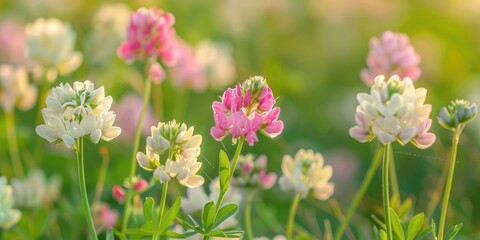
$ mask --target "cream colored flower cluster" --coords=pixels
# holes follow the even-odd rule
[[[100,139],[108,141],[120,135],[122,129],[112,125],[116,117],[114,112],[110,110],[112,102],[112,96],[105,96],[103,87],[95,89],[94,84],[88,80],[84,82],[75,82],[72,87],[70,84],[61,84],[53,89],[51,95],[48,96],[46,101],[47,107],[41,110],[45,123],[36,127],[36,131],[38,135],[52,143],[63,141],[68,148],[73,148],[76,139],[83,137],[90,139],[94,143],[98,143]]]
[[[12,190],[11,186],[7,185],[7,179],[4,177],[0,177],[0,228],[5,228],[5,229],[9,228],[17,223],[20,219],[21,214],[19,210],[13,209],[14,201]]]
[[[401,79],[396,74],[387,80],[381,75],[376,77],[372,86],[370,94],[364,93],[357,94],[357,98],[359,103],[355,117],[357,125],[350,129],[350,135],[357,140],[361,142],[367,142],[377,138],[383,145],[396,141],[404,145],[410,142],[422,149],[431,146],[435,140],[435,134],[427,132],[430,128],[432,120],[429,117],[431,110],[431,105],[425,103],[427,90],[423,88],[415,88],[410,78]]]
[[[5,111],[12,111],[15,106],[17,106],[22,110],[28,110],[34,106],[37,96],[37,90],[35,86],[29,83],[28,78],[28,73],[25,67],[15,67],[11,65],[0,65],[0,101]]]
[[[42,71],[47,73],[47,79],[53,82],[56,78],[57,74],[64,75],[71,73],[79,67],[83,59],[83,55],[79,51],[74,51],[76,34],[68,23],[65,23],[58,19],[54,18],[47,19],[39,18],[33,23],[27,25],[25,29],[27,44],[27,50],[28,56],[32,62],[36,64]]]
[[[202,164],[196,160],[200,154],[200,146],[202,139],[202,135],[193,135],[194,127],[187,128],[186,124],[177,122],[174,120],[169,122],[160,122],[157,127],[152,126],[151,131],[151,136],[147,137],[146,153],[138,152],[136,156],[139,165],[146,170],[154,172],[154,177],[158,178],[162,184],[176,177],[180,184],[189,187],[196,187],[201,186],[204,182],[204,177],[195,174],[199,171]],[[160,155],[167,155],[167,159],[163,165],[160,160]]]
[[[312,150],[308,150],[300,149],[293,158],[289,155],[284,155],[282,162],[282,168],[283,176],[280,177],[279,182],[281,189],[285,191],[294,190],[301,198],[305,198],[310,194],[317,199],[322,200],[326,200],[334,193],[334,184],[329,181],[332,175],[332,167],[329,165],[324,165],[324,158],[320,153],[316,153]]]

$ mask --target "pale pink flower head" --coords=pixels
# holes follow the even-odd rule
[[[113,209],[111,209],[109,205],[105,203],[99,203],[93,205],[92,209],[95,226],[96,230],[100,232],[108,229],[112,227],[116,224],[118,217],[119,214],[117,210]]]
[[[178,52],[178,58],[176,63],[171,69],[171,75],[173,82],[173,84],[179,87],[186,87],[198,92],[203,91],[207,87],[207,83],[205,69],[200,63],[196,57],[194,49],[189,45],[181,39],[177,38],[176,41],[176,48]]]
[[[418,66],[420,62],[420,57],[411,44],[409,38],[406,34],[387,31],[382,34],[381,39],[374,37],[370,40],[370,51],[367,59],[368,69],[361,70],[361,78],[369,86],[374,83],[374,78],[379,75],[384,75],[387,77],[397,75],[403,78],[408,77],[413,81],[417,80],[421,74],[421,70]]]
[[[122,134],[120,136],[121,139],[126,140],[133,140],[135,133],[136,127],[139,120],[142,104],[142,100],[139,96],[132,94],[126,94],[121,100],[118,104],[114,104],[112,108],[113,108],[117,115],[117,123],[122,130]],[[149,106],[145,114],[142,130],[142,135],[148,135],[150,132],[150,126],[154,125],[157,121],[151,110]]]
[[[270,189],[276,182],[278,176],[274,173],[267,173],[267,158],[264,154],[255,159],[255,156],[251,154],[241,155],[238,160],[239,167],[236,168],[235,175],[234,179],[232,180],[232,184],[239,188],[266,189]]]
[[[428,132],[431,125],[431,120],[429,116],[431,112],[431,104],[425,104],[427,90],[423,88],[415,88],[410,78],[401,78],[395,74],[387,80],[381,75],[376,77],[372,86],[370,94],[364,93],[357,94],[358,105],[355,116],[355,120],[357,125],[350,129],[350,135],[360,142],[367,142],[376,138],[384,145],[397,141],[402,145],[404,145],[410,142],[419,148],[423,149],[431,146],[436,138],[434,134]]]
[[[174,47],[175,31],[173,27],[175,20],[174,16],[170,13],[166,12],[161,9],[157,9],[153,7],[149,9],[145,8],[140,8],[131,15],[129,24],[127,28],[127,39],[119,46],[118,53],[121,58],[128,62],[133,62],[134,60],[138,60],[142,61],[150,59],[155,59],[159,58],[168,64],[174,64],[176,60],[176,56]]]
[[[13,64],[22,64],[26,63],[26,43],[25,34],[23,28],[20,24],[13,20],[6,20],[1,22],[0,23],[0,63]]]
[[[228,134],[232,135],[233,143],[239,138],[244,137],[248,144],[251,146],[258,141],[257,132],[259,131],[263,134],[272,138],[280,134],[283,130],[284,125],[282,121],[277,119],[280,113],[280,108],[275,106],[276,101],[273,96],[272,91],[262,76],[255,76],[246,80],[242,84],[238,83],[235,89],[230,88],[225,91],[222,97],[222,102],[216,101],[212,104],[214,115],[215,126],[211,128],[211,135],[218,141],[223,140]]]

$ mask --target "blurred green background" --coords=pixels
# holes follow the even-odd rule
[[[310,148],[322,153],[334,170],[335,193],[332,200],[323,202],[311,199],[302,202],[296,221],[316,236],[325,231],[323,221],[329,218],[334,232],[339,223],[331,208],[337,200],[343,212],[347,209],[373,156],[377,143],[360,144],[348,135],[348,129],[353,126],[357,93],[369,91],[359,77],[360,70],[366,67],[369,39],[387,30],[407,33],[421,58],[422,75],[415,85],[428,89],[427,100],[433,107],[432,118],[436,118],[440,108],[456,98],[464,98],[479,103],[480,74],[480,2],[473,0],[420,1],[352,0],[287,0],[161,1],[140,0],[124,2],[133,10],[139,7],[157,6],[175,14],[177,34],[192,46],[204,40],[222,40],[231,46],[237,72],[236,81],[242,81],[252,75],[265,75],[282,111],[280,117],[285,123],[284,133],[272,140],[260,135],[260,141],[252,147],[245,147],[243,153],[266,154],[269,160],[269,169],[279,174],[282,155],[295,153],[299,148]],[[117,58],[114,51],[118,43],[102,42],[92,43],[92,17],[101,5],[112,1],[74,0],[1,0],[0,5],[0,20],[13,19],[24,25],[40,17],[56,17],[71,24],[77,35],[76,49],[82,51],[85,59],[80,68],[68,77],[59,77],[55,83],[91,80],[98,86],[104,85],[106,93],[118,101],[127,93],[141,95],[142,75],[140,64],[129,65]],[[62,201],[58,204],[57,212],[65,239],[78,239],[78,220],[68,212],[81,216],[76,180],[74,153],[40,139],[34,132],[36,110],[35,106],[31,111],[17,113],[17,128],[22,158],[43,169],[49,175],[56,173],[63,177]],[[174,87],[169,79],[160,86],[154,85],[152,107],[155,114],[159,99],[163,101],[164,109],[163,120],[174,119],[195,126],[195,132],[203,135],[202,156],[204,177],[208,179],[216,177],[218,150],[225,148],[231,156],[234,150],[228,137],[221,144],[210,137],[209,131],[213,124],[211,103],[222,95],[222,90],[209,90],[198,92]],[[435,119],[431,131],[437,134],[437,141],[430,149],[420,151],[411,145],[403,147],[397,144],[393,146],[402,199],[410,197],[414,200],[415,212],[426,211],[442,177],[449,156],[451,133],[439,127]],[[461,140],[447,227],[459,222],[464,223],[460,239],[480,239],[480,151],[477,144],[480,139],[480,123],[477,119],[465,129]],[[119,210],[124,208],[113,201],[109,189],[115,184],[121,184],[128,174],[131,160],[133,140],[115,140],[94,145],[86,142],[87,186],[93,192],[101,162],[100,148],[104,146],[110,151],[110,162],[103,199]],[[256,235],[272,236],[283,231],[293,193],[282,192],[277,186],[260,194],[254,207],[254,229]],[[370,217],[381,205],[381,189],[380,172],[378,172],[352,223],[352,229],[359,239],[371,239],[373,222]],[[0,168],[3,175],[11,176],[5,133],[4,117],[0,117]],[[103,47],[113,49],[99,62],[92,57]],[[44,142],[41,155],[34,151],[35,142]],[[159,197],[160,187],[156,187],[145,195]],[[438,220],[440,210],[436,208],[430,216]],[[150,174],[138,169],[139,174],[149,179]],[[140,150],[144,149],[145,141],[143,136]]]

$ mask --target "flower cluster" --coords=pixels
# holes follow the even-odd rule
[[[122,129],[122,133],[120,137],[125,140],[131,140],[134,138],[136,127],[140,117],[142,105],[142,100],[139,96],[132,94],[124,95],[118,104],[113,103],[112,107],[117,115],[117,122],[118,126]],[[144,120],[142,128],[142,134],[147,135],[150,133],[150,126],[158,122],[155,117],[150,107],[145,112]]]
[[[30,171],[27,177],[22,179],[14,179],[10,182],[13,190],[13,194],[15,201],[15,206],[22,207],[32,208],[39,207],[48,203],[50,203],[56,200],[60,197],[61,182],[61,177],[57,175],[50,177],[52,178],[47,179],[43,171],[39,170],[33,170],[35,171]]]
[[[302,198],[306,198],[310,193],[314,197],[320,200],[326,200],[334,193],[334,184],[329,182],[332,175],[332,168],[328,165],[324,165],[324,158],[320,153],[316,153],[312,150],[307,150],[301,149],[296,153],[294,159],[289,155],[284,155],[282,162],[282,169],[283,175],[279,178],[279,183],[282,190],[287,191],[293,189]]]
[[[477,115],[477,104],[472,104],[468,101],[463,99],[459,100],[456,100],[452,101],[450,105],[442,108],[439,115],[438,120],[441,126],[449,130],[454,131],[461,129]]]
[[[383,75],[375,77],[375,81],[371,88],[371,94],[361,93],[357,95],[359,104],[355,116],[357,126],[350,129],[350,135],[357,140],[361,142],[367,142],[372,140],[376,137],[382,144],[386,144],[397,141],[403,145],[411,142],[418,147],[423,149],[432,145],[435,140],[435,134],[427,132],[430,128],[432,120],[429,117],[431,110],[431,105],[424,104],[426,97],[427,90],[423,88],[415,88],[412,82],[408,77],[403,79],[395,75],[386,80]]]
[[[23,67],[14,67],[10,65],[0,65],[0,101],[2,104],[5,111],[12,111],[16,104],[20,109],[25,110],[32,108],[35,103],[37,96],[37,89],[33,85],[29,84],[28,79],[28,75],[27,70]]]
[[[135,60],[143,61],[148,60],[152,61],[149,71],[153,81],[159,84],[163,79],[164,75],[163,70],[157,60],[157,58],[161,59],[166,65],[171,66],[177,62],[178,54],[176,44],[176,36],[174,27],[175,19],[173,15],[160,9],[152,8],[148,9],[144,8],[139,9],[131,15],[129,24],[127,28],[127,40],[121,44],[118,50],[118,55],[127,62],[132,62]]]
[[[140,166],[146,170],[150,171],[154,171],[154,176],[159,179],[161,183],[168,181],[172,178],[177,178],[180,184],[189,187],[196,187],[201,186],[204,182],[204,177],[195,174],[199,171],[202,164],[196,160],[200,154],[200,146],[202,139],[202,135],[193,135],[194,127],[187,128],[185,123],[180,124],[174,120],[169,122],[160,122],[157,127],[152,126],[151,131],[151,136],[147,137],[146,153],[138,152],[136,158]],[[160,155],[166,154],[167,158],[164,164],[161,164]]]
[[[421,73],[421,69],[419,67],[420,57],[413,47],[410,43],[409,37],[405,34],[387,31],[382,34],[380,39],[375,37],[370,40],[370,51],[367,59],[368,69],[362,70],[361,75],[364,82],[368,85],[372,85],[376,76],[380,75],[384,75],[388,77],[395,75],[398,75],[402,78],[408,77],[414,81],[418,79]]]
[[[19,65],[26,63],[26,42],[24,30],[22,26],[14,20],[4,20],[0,22],[0,62],[8,64]]]
[[[0,177],[0,228],[4,228],[7,229],[16,224],[20,219],[21,214],[19,210],[13,208],[14,203],[14,199],[11,187],[7,183],[7,179],[4,177]]]
[[[236,173],[234,180],[233,178],[231,183],[238,187],[249,188],[255,188],[268,189],[272,187],[275,183],[277,179],[277,175],[274,173],[267,173],[267,159],[265,155],[261,155],[256,160],[253,154],[244,155],[239,156],[238,161],[238,166],[235,171]]]
[[[68,74],[77,69],[83,60],[83,55],[79,52],[74,52],[75,40],[76,36],[70,25],[54,18],[48,19],[39,18],[33,23],[27,25],[25,30],[27,41],[27,49],[28,57],[43,70],[47,72],[47,79],[53,82],[56,78],[57,74],[64,75]]]
[[[134,177],[132,180],[133,188],[134,192],[138,194],[142,192],[147,188],[148,184],[148,183],[145,179],[141,178]],[[120,203],[124,203],[126,194],[124,188],[123,188],[119,185],[115,185],[112,189],[112,195],[115,200]],[[123,185],[123,186],[128,189],[129,187],[130,182],[126,179]]]
[[[111,209],[109,205],[105,203],[95,203],[92,207],[92,213],[95,225],[95,228],[98,232],[110,229],[110,228],[114,227],[117,221],[119,213],[116,209]]]
[[[196,91],[201,91],[205,89],[207,85],[206,78],[203,67],[195,56],[195,52],[193,48],[181,39],[177,37],[176,40],[176,46],[178,54],[178,60],[176,64],[171,68],[171,74],[174,85],[182,87],[187,87],[192,89]]]
[[[201,41],[195,48],[195,56],[197,61],[200,65],[203,70],[204,74],[208,80],[209,87],[215,90],[223,89],[226,85],[230,84],[236,77],[236,73],[235,64],[230,46],[223,42],[205,41]]]
[[[229,88],[223,94],[221,102],[215,101],[212,106],[214,113],[215,126],[211,128],[211,134],[217,141],[221,141],[229,134],[231,134],[234,142],[239,138],[244,137],[250,146],[259,140],[256,134],[258,130],[265,135],[273,138],[281,133],[284,126],[282,121],[277,119],[280,113],[280,107],[274,107],[276,102],[271,90],[266,81],[262,76],[254,76],[243,82],[242,84],[238,83],[235,89]]]
[[[35,128],[38,135],[52,143],[63,141],[67,147],[71,149],[75,143],[75,139],[86,137],[94,143],[98,143],[101,138],[106,141],[116,138],[121,132],[120,127],[112,126],[116,117],[115,113],[109,110],[113,101],[111,96],[105,97],[104,88],[102,87],[95,89],[93,83],[88,80],[84,82],[75,82],[73,85],[60,83],[60,86],[53,88],[51,95],[48,96],[46,102],[46,108],[42,109],[42,113],[45,123]]]

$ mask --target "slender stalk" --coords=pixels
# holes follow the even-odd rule
[[[457,151],[460,135],[460,131],[456,130],[458,131],[455,131],[454,136],[452,142],[452,148],[450,166],[447,179],[443,200],[441,212],[440,222],[439,223],[438,240],[442,240],[443,238],[446,218],[449,201],[450,194],[453,181],[454,172],[456,159]]]
[[[252,206],[254,195],[252,191],[250,190],[246,190],[247,192],[245,207],[245,227],[247,238],[247,239],[252,240],[253,240],[254,235],[253,234],[251,222],[251,218]]]
[[[390,161],[389,165],[390,175],[390,184],[392,188],[392,197],[394,197],[398,198],[399,201],[400,199],[400,192],[399,187],[396,170],[395,161],[393,153],[390,147],[390,154],[389,152]]]
[[[378,147],[368,170],[360,186],[359,190],[354,197],[352,202],[343,220],[340,226],[337,230],[335,234],[335,240],[341,239],[348,225],[352,218],[362,199],[370,185],[372,179],[376,171],[379,167],[382,154],[382,148]]]
[[[8,146],[13,169],[14,173],[14,175],[18,177],[23,177],[24,173],[23,167],[21,162],[20,157],[17,141],[16,131],[15,126],[15,121],[14,110],[12,109],[13,110],[8,110],[5,112],[6,118],[5,117],[6,128],[8,140]]]
[[[236,152],[235,152],[231,167],[230,168],[230,173],[229,180],[230,182],[232,178],[237,164],[238,158],[241,152],[245,139],[243,137],[238,141],[237,145]],[[226,195],[226,190],[225,192],[221,191],[217,200],[216,208],[218,212],[219,208],[220,209],[225,193]]]
[[[294,198],[290,208],[288,223],[286,227],[286,236],[287,240],[291,240],[293,232],[295,215],[300,199],[300,194],[297,193]]]
[[[78,174],[80,186],[80,190],[82,199],[82,203],[85,215],[89,229],[91,239],[96,240],[98,239],[92,217],[86,188],[85,178],[84,165],[83,142],[83,137],[81,137],[75,141],[77,141],[77,147],[76,151],[77,155],[77,160]]]
[[[164,212],[167,194],[168,186],[168,181],[167,181],[163,184],[161,200],[159,208],[159,211],[155,227],[154,232],[154,236],[153,234],[152,240],[156,240],[158,237],[160,233],[159,231],[163,216]]]
[[[389,161],[391,144],[389,143],[385,145],[383,159],[382,180],[383,203],[384,212],[385,216],[385,221],[386,229],[388,240],[393,240],[391,221],[390,214],[390,207],[389,200],[390,202],[389,191]]]
[[[151,88],[152,82],[150,77],[148,77],[145,84],[144,89],[144,99],[142,107],[136,129],[134,145],[130,170],[129,180],[128,178],[129,184],[125,206],[125,210],[122,223],[122,231],[124,231],[128,226],[129,215],[131,214],[131,207],[132,209],[131,203],[133,195],[133,177],[135,176],[137,163],[136,160],[136,155],[138,151],[140,142],[141,132],[143,125],[145,115],[148,105],[150,98]]]

